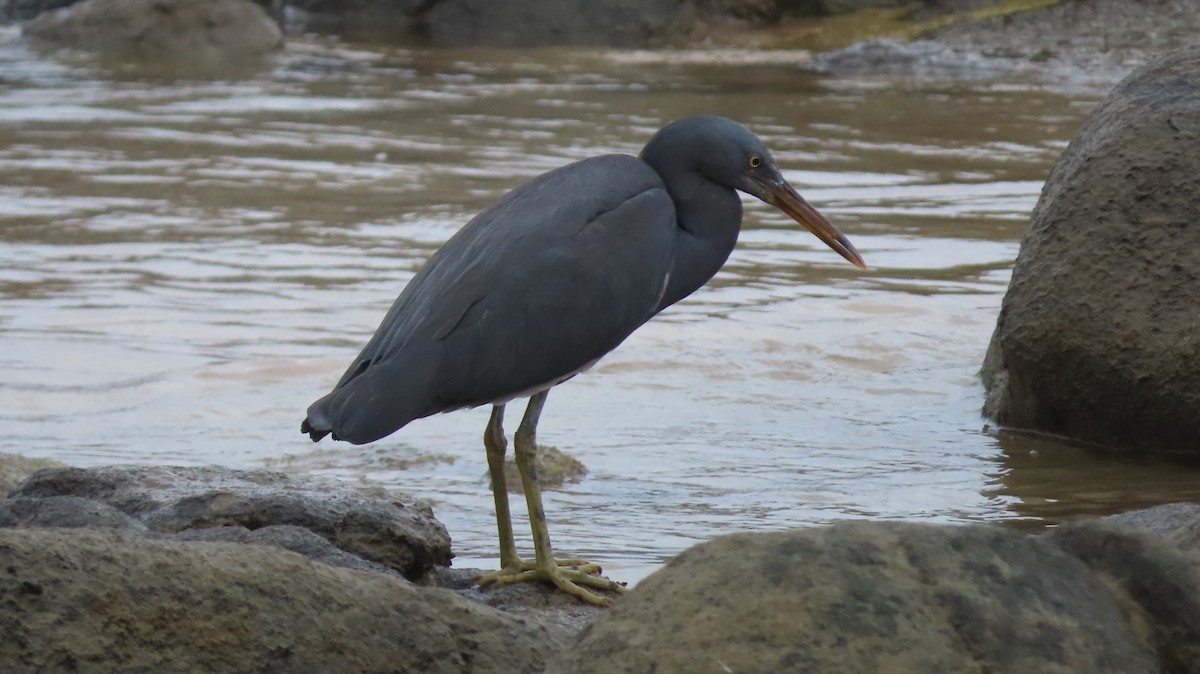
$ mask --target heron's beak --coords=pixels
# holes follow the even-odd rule
[[[776,181],[762,184],[763,189],[762,200],[776,207],[801,224],[836,252],[860,269],[867,270],[866,263],[850,241],[813,207],[783,178],[779,177]]]

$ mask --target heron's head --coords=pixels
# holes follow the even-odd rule
[[[758,137],[744,126],[728,118],[706,115],[684,117],[662,128],[646,146],[640,156],[658,171],[695,171],[711,182],[750,194],[779,209],[805,227],[830,247],[860,269],[866,269],[864,260],[851,243],[792,187],[782,175],[769,151]]]

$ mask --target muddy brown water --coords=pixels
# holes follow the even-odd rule
[[[1138,461],[987,430],[977,374],[1026,221],[1048,169],[1101,91],[1058,92],[1035,83],[828,79],[798,71],[789,54],[721,53],[700,58],[638,52],[548,51],[409,51],[297,38],[268,73],[236,81],[142,81],[36,56],[6,27],[0,34],[0,355],[0,449],[82,465],[134,462],[270,467],[395,486],[430,500],[451,533],[460,565],[496,565],[494,527],[481,438],[486,408],[421,420],[373,446],[312,445],[297,429],[305,407],[336,380],[421,261],[473,214],[523,179],[573,160],[605,152],[636,152],[657,126],[686,113],[709,112],[737,117],[761,133],[799,190],[852,238],[872,268],[860,273],[780,214],[750,200],[738,251],[708,287],[645,326],[592,370],[553,391],[541,427],[541,439],[581,459],[589,477],[545,495],[554,543],[559,550],[594,557],[617,579],[637,580],[686,546],[725,532],[809,525],[847,518],[956,522],[1003,520],[1034,528],[1065,518],[1200,497],[1196,468],[1167,460]]]

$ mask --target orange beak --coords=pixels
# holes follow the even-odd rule
[[[759,198],[774,206],[805,227],[827,245],[861,270],[867,270],[866,263],[850,241],[813,207],[785,180],[780,177],[778,181],[764,185],[765,194]]]

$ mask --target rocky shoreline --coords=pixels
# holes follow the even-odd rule
[[[978,18],[963,17],[943,27],[933,27],[908,33],[905,40],[887,34],[857,42],[850,46],[817,55],[811,67],[816,71],[840,75],[896,75],[959,79],[992,78],[1024,76],[1066,87],[1108,87],[1161,53],[1195,44],[1200,31],[1200,3],[1178,0],[1131,3],[1120,0],[1067,0],[1038,8]]]
[[[886,661],[892,671],[985,671],[1195,672],[1200,661],[1200,504],[1179,504],[1061,528],[1035,537],[992,525],[953,526],[860,521],[784,532],[726,535],[686,551],[606,611],[534,584],[483,592],[469,583],[476,571],[451,569],[449,539],[429,508],[400,493],[272,472],[203,467],[117,466],[100,468],[41,467],[0,500],[0,630],[0,660],[6,672],[126,671],[133,672],[472,672],[477,673],[711,671],[717,661],[741,671],[875,671]],[[20,465],[20,457],[2,456],[0,465]]]
[[[776,0],[656,0],[652,2],[527,0],[513,3],[482,3],[469,0],[292,0],[258,0],[223,0],[201,7],[173,0],[9,0],[0,3],[0,19],[24,21],[23,33],[40,44],[186,62],[200,60],[235,69],[249,58],[261,57],[280,47],[282,35],[332,31],[349,39],[417,46],[500,45],[742,49],[782,47],[820,51],[811,62],[797,61],[796,66],[839,75],[904,75],[920,77],[976,78],[1027,75],[1062,83],[1113,83],[1157,54],[1191,44],[1200,32],[1200,3],[1184,0],[1159,0],[1131,3],[1121,0],[927,0],[917,7],[895,0],[829,0],[799,3]]]

